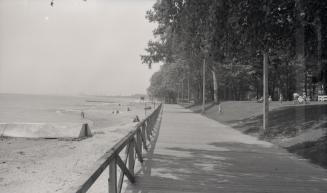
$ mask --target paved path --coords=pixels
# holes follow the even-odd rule
[[[271,193],[269,192],[282,193],[286,192],[293,193],[314,193],[316,192],[327,193],[327,172],[323,169],[297,157],[269,143],[257,140],[256,138],[243,134],[236,130],[176,105],[165,105],[163,115],[159,136],[154,151],[149,153],[146,161],[138,173],[136,185],[128,185],[126,192],[130,193],[173,193],[186,192],[197,193],[201,192],[220,193]]]

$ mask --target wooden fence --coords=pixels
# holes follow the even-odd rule
[[[130,132],[116,144],[104,155],[99,159],[91,170],[90,170],[85,179],[81,179],[81,183],[79,185],[71,187],[66,193],[83,193],[87,192],[94,183],[107,167],[109,167],[109,171],[108,190],[109,193],[120,193],[122,189],[125,175],[131,183],[135,182],[134,168],[135,164],[135,159],[137,158],[139,162],[143,162],[142,152],[143,148],[146,152],[151,141],[151,137],[153,134],[154,127],[162,108],[162,104],[160,104],[152,113],[136,125],[134,130]],[[125,148],[125,155],[123,159],[121,158],[120,154]],[[117,165],[121,171],[118,178]]]

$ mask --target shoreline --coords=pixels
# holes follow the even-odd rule
[[[66,119],[60,119],[70,113],[77,118],[72,121],[81,121],[79,113],[80,109],[86,112],[86,119],[90,120],[95,124],[91,128],[93,136],[82,140],[60,139],[14,138],[0,137],[0,192],[32,193],[64,193],[85,171],[116,143],[129,132],[133,129],[135,124],[132,120],[137,114],[142,120],[144,117],[144,103],[137,103],[125,100],[116,102],[122,105],[106,105],[94,103],[90,104],[82,100],[77,100],[68,97],[68,101],[62,101],[55,97],[51,97],[50,101],[45,100],[43,105],[33,106],[41,103],[32,99],[21,99],[30,102],[27,105],[25,101],[17,101],[25,105],[19,115],[24,115],[30,111],[38,110],[35,114],[36,118],[41,120],[45,117],[45,124],[52,120],[52,115],[56,115],[57,108],[64,108],[66,113],[60,114],[59,118],[53,123],[65,123]],[[6,108],[0,112],[9,116],[7,110],[12,110],[10,104],[0,103],[0,108],[2,104]],[[122,112],[118,114],[112,114],[112,109],[118,109]],[[15,109],[11,113],[22,108],[18,105],[14,104]],[[98,193],[102,188],[107,189],[107,187],[97,187],[94,188]],[[38,117],[39,114],[43,115],[49,113],[51,116]],[[22,120],[27,120],[29,117],[17,117]],[[131,111],[127,111],[127,107],[131,107]],[[35,123],[35,119],[29,122]],[[30,105],[34,108],[29,109]]]

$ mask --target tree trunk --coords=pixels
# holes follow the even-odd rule
[[[262,134],[267,131],[268,127],[268,123],[269,107],[269,103],[268,96],[269,98],[268,87],[268,54],[265,52],[263,55],[263,100],[264,98],[263,104],[264,102],[263,109],[263,129]]]
[[[181,88],[181,102],[184,103],[184,79],[182,79]]]
[[[206,94],[205,96],[206,87],[205,83],[206,83],[205,73],[206,69],[206,61],[207,60],[203,59],[203,78],[202,76],[203,82],[202,88],[203,87],[202,95],[203,93],[202,98],[202,113],[206,112],[205,111],[205,107],[206,97],[205,99]]]
[[[295,35],[296,43],[295,41],[296,47],[295,46],[296,52],[296,58],[297,70],[295,75],[296,79],[296,92],[299,92],[299,94],[302,94],[304,85],[303,86],[305,67],[305,58],[304,60],[305,52],[305,45],[304,24],[303,19],[304,21],[304,13],[302,0],[296,0],[295,2],[297,23]]]
[[[189,74],[188,76],[188,90],[187,94],[188,92],[187,96],[189,97],[187,97],[188,101],[189,104],[190,102],[190,83]]]
[[[322,40],[321,25],[321,21],[318,14],[316,21],[316,25],[317,39],[317,63],[319,70],[320,68],[321,76],[321,82],[323,86],[324,90],[323,91],[324,93],[322,94],[326,94],[327,90],[326,89],[326,71],[325,66],[326,65],[322,64]]]
[[[259,82],[258,81],[260,80],[256,80],[256,98],[258,101],[259,97]]]
[[[212,74],[213,82],[213,86],[214,94],[213,92],[214,98],[214,103],[217,104],[219,103],[218,98],[218,87],[216,75],[216,69],[214,68],[211,70]]]

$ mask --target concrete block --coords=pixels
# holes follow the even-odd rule
[[[13,137],[36,138],[80,138],[91,137],[92,133],[88,124],[87,123],[81,124],[83,123],[0,123],[0,135],[4,137]]]

